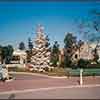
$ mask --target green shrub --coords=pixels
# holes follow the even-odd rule
[[[66,74],[65,70],[63,69],[65,68],[56,67],[51,71],[53,72],[48,72],[48,75],[53,76],[65,76]]]
[[[10,71],[19,72],[23,72],[28,71],[26,69],[21,67],[16,66],[14,67],[9,67],[8,69],[9,73]]]
[[[16,71],[17,69],[17,67],[8,67],[8,71]]]
[[[86,68],[89,63],[90,63],[89,60],[81,59],[79,59],[77,67],[78,66],[80,68]]]
[[[18,66],[16,72],[25,72],[27,70],[24,68],[18,68]]]

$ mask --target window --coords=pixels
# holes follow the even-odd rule
[[[76,60],[78,57],[78,55],[76,53],[75,56]]]

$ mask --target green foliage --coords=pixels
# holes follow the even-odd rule
[[[59,45],[57,41],[55,41],[53,47],[51,51],[51,62],[54,67],[58,66],[57,65],[58,60],[59,62]]]
[[[50,46],[48,34],[46,37],[46,42],[45,46],[48,47]]]
[[[75,44],[76,44],[76,40],[77,42],[75,35],[74,37],[72,33],[68,33],[65,37],[64,39],[65,47],[66,48],[72,48],[74,43]]]
[[[65,45],[65,49],[64,52],[65,50],[64,55],[65,53],[64,60],[64,66],[67,67],[72,67],[73,66],[72,59],[73,54],[76,52],[77,46],[77,41],[75,35],[74,37],[72,33],[69,33],[65,36],[64,41]]]
[[[89,10],[91,11],[88,12],[88,16],[85,17],[87,18],[83,18],[80,20],[79,18],[79,24],[78,22],[79,26],[78,24],[79,31],[79,35],[81,35],[83,39],[87,41],[87,40],[91,42],[95,42],[100,40],[100,33],[99,35],[100,31],[100,10],[98,9],[93,9],[95,8]]]
[[[0,58],[2,64],[3,62],[3,48],[0,44]]]
[[[81,59],[78,61],[78,65],[76,65],[80,68],[86,68],[89,63],[89,61],[84,59]]]
[[[33,44],[31,38],[28,38],[28,46],[29,50],[26,51],[27,55],[27,61],[28,63],[31,62],[32,52]]]
[[[27,50],[26,52],[27,54],[27,61],[28,63],[31,62],[32,52],[31,50]]]
[[[31,38],[28,38],[28,46],[29,50],[32,50],[33,46],[33,44]]]
[[[49,76],[65,76],[66,74],[65,70],[63,69],[65,68],[55,67],[52,71],[47,73]]]
[[[2,52],[2,46],[0,44],[0,55]]]
[[[91,21],[92,19],[92,27],[93,25],[92,29],[93,27],[99,34],[100,30],[100,10],[94,9],[92,11],[91,9],[90,15],[92,16]],[[99,37],[99,39],[100,39],[100,38]]]
[[[98,63],[99,57],[97,50],[97,49],[96,47],[93,51],[93,57],[94,55],[93,61],[97,63]]]
[[[53,47],[53,51],[52,52],[56,54],[59,53],[59,45],[57,41],[55,41]]]
[[[15,67],[8,67],[8,71],[11,72],[11,71],[16,72],[26,72],[27,70],[23,67],[13,66]]]
[[[19,47],[20,50],[25,50],[25,46],[24,42],[20,42]]]
[[[79,40],[78,43],[78,48],[79,48],[85,43],[81,40]]]
[[[64,67],[72,67],[72,62],[70,57],[69,56],[65,56],[64,63]]]
[[[13,51],[14,51],[12,46],[11,45],[7,45],[9,46],[0,47],[1,53],[1,57],[2,63],[5,62],[6,63],[10,63],[10,62],[12,58]]]
[[[93,61],[94,60],[97,64],[98,62],[99,56],[100,55],[96,54],[95,53]]]

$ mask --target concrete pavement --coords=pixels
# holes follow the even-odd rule
[[[75,86],[59,87],[53,87],[43,88],[35,89],[31,89],[20,91],[12,91],[0,93],[0,99],[100,99],[100,94],[99,96],[100,90],[100,85],[96,84],[98,85],[83,85],[81,88],[79,85]]]
[[[78,96],[80,98],[90,98],[92,97],[98,99],[100,97],[98,93],[100,93],[100,77],[84,77],[83,80],[83,84],[85,84],[81,87],[79,84],[79,77],[63,78],[58,78],[46,77],[45,75],[29,74],[28,73],[26,74],[19,73],[19,74],[12,73],[12,75],[16,78],[15,80],[3,83],[4,82],[0,82],[0,99],[17,98],[17,99],[22,98],[22,99],[26,98],[35,99],[35,98],[39,99],[43,98],[42,99],[48,98],[49,99],[55,98],[56,99],[61,97],[61,99],[66,98],[76,97],[77,100]]]

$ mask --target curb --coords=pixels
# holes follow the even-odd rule
[[[45,77],[52,78],[59,78],[60,79],[67,78],[67,76],[60,76],[62,77],[52,76],[45,75],[43,74],[35,73],[23,72],[9,72],[9,74],[22,74],[33,75]]]
[[[15,80],[13,79],[10,79],[8,80],[5,81],[8,82]]]

